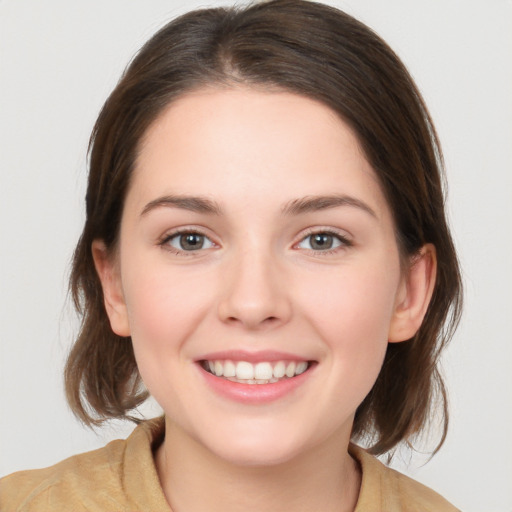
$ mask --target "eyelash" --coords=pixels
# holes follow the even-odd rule
[[[324,235],[332,237],[338,241],[339,245],[333,248],[315,250],[306,248],[305,250],[316,256],[325,256],[337,253],[341,250],[351,247],[353,244],[348,238],[335,231],[326,229],[315,229],[311,228],[293,247],[296,248],[307,239],[317,235]],[[205,249],[202,247],[196,250],[186,250],[173,247],[170,243],[170,241],[184,235],[198,235],[209,241],[212,246],[217,246],[206,234],[199,230],[188,228],[183,228],[166,235],[158,242],[159,246],[179,256],[196,256]],[[206,249],[212,248],[208,246]]]
[[[158,245],[165,249],[179,256],[196,256],[203,248],[188,251],[183,249],[179,249],[174,247],[169,243],[176,238],[185,235],[197,235],[203,237],[207,240],[214,246],[216,245],[206,234],[199,230],[195,229],[188,228],[184,228],[165,235],[158,243]]]
[[[353,246],[353,242],[343,235],[333,230],[325,229],[312,228],[306,232],[299,242],[293,246],[296,247],[307,239],[312,237],[316,235],[325,235],[330,236],[340,242],[338,246],[331,249],[318,250],[310,249],[305,249],[312,255],[321,257],[331,255],[337,253],[341,250],[349,248]]]

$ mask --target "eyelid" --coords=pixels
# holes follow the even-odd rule
[[[298,241],[294,243],[293,248],[296,249],[301,249],[301,248],[297,246],[305,240],[313,235],[322,234],[333,236],[341,242],[339,246],[333,248],[321,250],[307,249],[302,249],[315,255],[322,255],[331,254],[348,248],[353,246],[353,242],[346,232],[330,227],[324,227],[320,226],[318,227],[314,227],[308,228],[299,235],[300,237]]]
[[[219,244],[214,240],[212,236],[206,233],[206,230],[196,226],[181,226],[183,227],[176,228],[166,232],[157,240],[157,244],[164,249],[181,256],[198,256],[200,252],[205,252],[209,249],[219,247]],[[186,234],[196,234],[202,236],[210,241],[213,247],[204,248],[188,251],[182,250],[169,244],[169,241],[176,237]]]
[[[220,246],[210,234],[208,234],[206,229],[196,226],[182,226],[166,232],[157,240],[157,244],[164,249],[181,256],[197,256],[213,248],[219,248]],[[302,250],[318,256],[330,254],[345,250],[354,245],[350,235],[345,231],[330,227],[317,226],[308,228],[302,231],[298,236],[298,240],[293,244],[292,248],[298,250]],[[188,251],[177,248],[169,244],[169,240],[184,234],[196,234],[205,237],[212,245],[212,247],[202,248]],[[313,235],[324,234],[332,236],[337,239],[340,243],[337,247],[317,250],[298,247],[304,240]]]

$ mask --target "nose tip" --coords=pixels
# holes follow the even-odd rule
[[[282,274],[271,261],[255,261],[255,258],[248,258],[244,261],[239,261],[226,272],[224,278],[224,288],[218,308],[219,317],[225,323],[242,326],[251,330],[272,328],[287,322],[291,314],[291,307],[284,284]]]
[[[223,315],[221,311],[220,315],[225,323],[242,325],[249,329],[254,330],[260,328],[271,327],[280,323],[283,319],[282,317],[269,315],[268,317],[260,308],[241,307],[243,308],[238,308],[229,315]]]

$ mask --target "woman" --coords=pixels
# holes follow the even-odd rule
[[[460,278],[455,254],[444,216],[440,151],[433,126],[416,87],[393,52],[369,29],[340,11],[312,2],[277,0],[238,10],[216,9],[192,12],[162,28],[141,50],[104,106],[92,135],[86,223],[75,254],[71,283],[77,306],[83,310],[83,324],[66,369],[68,399],[77,415],[88,425],[126,416],[151,393],[163,407],[165,419],[141,424],[128,441],[115,442],[100,451],[78,456],[46,470],[16,474],[1,481],[5,509],[163,510],[228,509],[371,510],[455,510],[437,494],[385,467],[352,442],[366,442],[374,455],[389,452],[400,442],[410,442],[427,426],[436,397],[444,398],[444,388],[435,365],[454,328],[460,312]]]

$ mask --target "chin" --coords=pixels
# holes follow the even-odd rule
[[[200,443],[215,456],[233,465],[251,467],[264,467],[275,466],[292,461],[304,451],[306,443],[304,439],[299,439],[291,433],[268,432],[263,429],[249,433],[233,432],[217,432],[215,436],[210,432],[205,442]]]
[[[267,446],[263,446],[259,445],[247,447],[247,446],[242,447],[235,445],[232,447],[223,447],[223,449],[216,450],[216,455],[220,458],[229,463],[236,466],[253,467],[266,467],[282,465],[291,461],[298,455],[298,450],[283,449],[283,446],[278,448]]]

